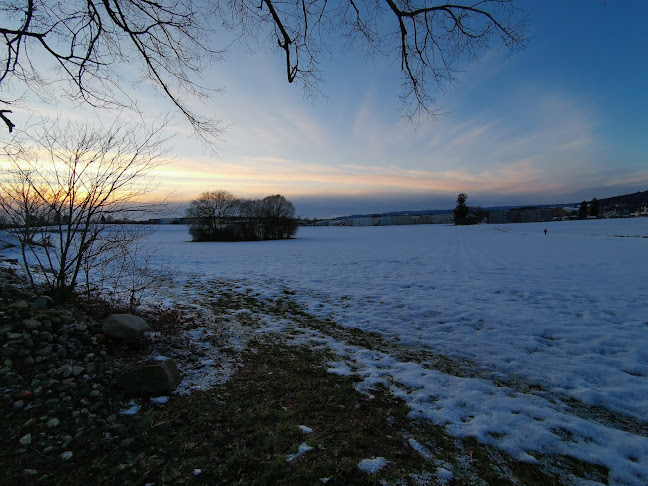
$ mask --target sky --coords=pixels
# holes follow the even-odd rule
[[[174,162],[162,168],[156,176],[162,192],[181,205],[205,191],[225,189],[241,197],[259,197],[280,193],[294,203],[298,215],[311,218],[406,210],[451,209],[459,192],[468,194],[468,205],[488,206],[569,203],[648,189],[648,94],[648,37],[645,33],[648,2],[635,0],[601,2],[597,0],[525,0],[517,3],[530,15],[527,48],[509,58],[503,53],[488,53],[479,62],[464,66],[457,83],[436,95],[442,116],[416,124],[404,119],[398,97],[400,82],[399,62],[381,59],[367,61],[352,49],[321,61],[323,96],[307,99],[300,88],[286,82],[284,61],[279,53],[263,46],[254,52],[244,45],[232,45],[226,60],[213,65],[204,73],[203,85],[223,91],[198,107],[200,112],[219,117],[227,126],[215,155],[192,137],[181,121],[173,129],[178,133],[173,142]],[[140,104],[153,116],[156,110],[170,109],[165,100],[142,90]]]

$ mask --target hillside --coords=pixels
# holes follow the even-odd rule
[[[648,205],[648,190],[642,192],[639,191],[635,193],[611,197],[603,199],[598,199],[602,206],[614,206],[618,205],[622,206],[626,206],[630,209],[638,209],[639,207]]]
[[[608,198],[598,199],[602,207],[619,206],[632,211],[638,209],[643,206],[648,206],[648,190],[644,191],[639,191],[635,193],[610,197]],[[334,219],[342,219],[373,216],[388,216],[409,215],[413,216],[437,214],[449,213],[453,211],[452,207],[447,209],[423,210],[409,210],[386,212],[374,214],[354,214],[346,216],[342,216]],[[572,202],[570,203],[559,203],[535,205],[526,205],[497,206],[483,207],[482,209],[488,212],[504,210],[517,209],[524,207],[544,208],[563,207],[578,207],[581,202]]]

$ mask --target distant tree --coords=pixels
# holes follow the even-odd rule
[[[232,194],[226,191],[214,191],[201,194],[199,198],[191,202],[186,215],[192,222],[189,230],[193,241],[243,241],[292,238],[297,230],[294,205],[284,197],[280,195],[269,196],[261,200],[248,200],[235,198]]]
[[[283,196],[279,195],[265,197],[261,202],[262,209],[262,215],[264,222],[264,239],[285,239],[293,237],[297,230],[297,222],[295,218],[295,210],[293,204]]]
[[[593,198],[593,199],[589,205],[589,215],[598,218],[600,214],[600,206],[599,202],[597,198]]]
[[[192,200],[185,216],[191,220],[190,232],[194,241],[202,241],[214,239],[218,233],[223,227],[225,218],[234,214],[237,207],[241,202],[225,189],[202,193],[196,200]]]
[[[491,212],[479,206],[471,206],[469,209],[469,214],[471,214],[475,216],[478,222],[480,222],[489,217],[490,213]]]
[[[470,210],[466,203],[467,199],[467,195],[464,193],[460,193],[457,197],[457,204],[453,212],[454,216],[455,224],[463,224],[463,223],[468,215]]]
[[[587,219],[588,214],[589,210],[587,201],[582,201],[579,208],[578,213],[578,218],[581,219]]]
[[[560,219],[564,218],[567,214],[567,213],[564,208],[560,207],[554,207],[552,210],[552,217]]]

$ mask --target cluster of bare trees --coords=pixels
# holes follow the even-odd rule
[[[109,224],[110,220],[143,211],[150,212],[157,205],[147,198],[155,188],[151,183],[151,172],[166,161],[166,152],[163,147],[164,139],[159,129],[148,130],[133,126],[92,127],[86,124],[55,123],[51,125],[39,124],[3,146],[4,161],[0,165],[0,215],[6,226],[6,243],[18,247],[29,280],[37,293],[45,292],[60,302],[71,297],[80,283],[85,284],[86,292],[101,284],[123,289],[129,286],[125,282],[127,274],[132,278],[142,267],[138,257],[142,250],[142,242],[148,233],[141,226]]]
[[[297,223],[293,204],[281,195],[274,195],[259,199],[241,199],[224,190],[202,193],[196,200],[192,201],[186,213],[186,217],[192,222],[189,230],[193,241],[246,241],[280,239],[292,238],[297,230]]]

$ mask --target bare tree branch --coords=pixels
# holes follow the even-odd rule
[[[399,62],[403,83],[402,99],[406,116],[415,119],[423,115],[437,116],[438,110],[434,92],[442,89],[455,82],[457,71],[489,50],[505,48],[511,52],[523,46],[526,18],[515,5],[513,0],[482,0],[446,2],[431,0],[359,0],[311,1],[261,0],[261,6],[255,9],[251,0],[232,0],[220,6],[228,12],[230,25],[252,38],[262,37],[262,32],[275,39],[275,45],[283,54],[288,82],[299,81],[307,90],[316,91],[320,76],[317,64],[323,53],[328,52],[338,38],[347,39],[351,45],[360,42],[367,53],[390,57],[395,55]]]
[[[5,114],[6,113],[12,113],[12,111],[10,110],[0,110],[0,116],[7,126],[10,134],[14,130],[12,129],[16,126],[11,121]]]
[[[511,52],[523,46],[526,17],[512,0],[252,0],[0,0],[0,37],[4,42],[0,59],[0,93],[8,93],[10,82],[38,93],[63,86],[68,96],[96,107],[127,106],[137,109],[136,101],[124,89],[133,78],[125,74],[124,64],[141,67],[140,76],[158,89],[188,121],[199,136],[206,140],[217,139],[224,126],[218,120],[201,116],[192,110],[189,102],[192,98],[207,99],[212,91],[196,82],[209,62],[220,59],[225,51],[213,47],[213,30],[222,25],[238,33],[240,37],[263,44],[267,41],[282,57],[288,82],[301,85],[307,96],[319,94],[322,77],[319,66],[322,59],[337,50],[360,46],[368,56],[381,55],[399,63],[403,86],[401,96],[406,117],[416,118],[425,114],[434,116],[439,112],[434,94],[453,83],[459,70],[489,51],[503,48]],[[57,74],[31,59],[36,54],[43,55],[57,66]]]

